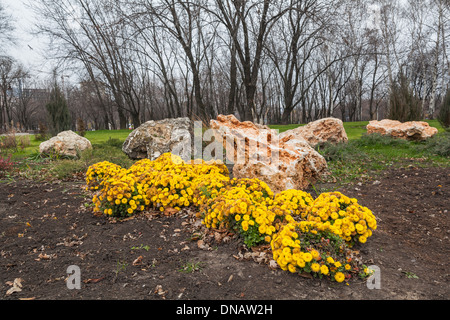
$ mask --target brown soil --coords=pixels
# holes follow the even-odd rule
[[[186,209],[172,216],[162,216],[150,212],[125,221],[119,222],[95,215],[84,205],[90,201],[82,182],[41,183],[24,180],[0,183],[0,299],[73,300],[88,299],[139,300],[143,299],[190,300],[293,300],[308,299],[333,300],[340,299],[361,300],[366,299],[389,300],[398,299],[445,300],[449,298],[449,276],[448,271],[450,226],[448,216],[450,193],[450,168],[411,168],[393,169],[384,173],[374,181],[356,184],[338,189],[345,194],[358,199],[359,203],[370,208],[378,218],[378,228],[365,244],[358,249],[365,265],[375,265],[380,268],[381,289],[369,289],[364,281],[359,279],[350,280],[349,285],[299,276],[277,269],[270,269],[267,263],[269,256],[247,251],[239,239],[229,234],[212,233],[206,235],[191,209]],[[81,273],[81,289],[69,290],[66,284],[67,268],[71,265],[79,266]],[[16,278],[22,279],[22,290],[7,294]]]

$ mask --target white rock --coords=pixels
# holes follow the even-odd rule
[[[55,153],[66,156],[75,157],[77,156],[79,152],[92,148],[91,142],[86,138],[82,137],[74,132],[70,130],[61,132],[56,136],[48,140],[41,143],[39,147],[39,152],[47,154]]]

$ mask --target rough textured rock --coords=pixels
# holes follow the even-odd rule
[[[385,120],[378,121],[374,120],[369,122],[367,126],[367,133],[369,134],[378,133],[384,135],[389,135],[395,138],[399,138],[409,140],[425,140],[433,136],[438,133],[437,129],[429,126],[429,124],[425,122],[419,121],[402,122],[395,120],[383,119]]]
[[[280,138],[297,139],[304,139],[313,147],[318,144],[326,142],[337,143],[347,142],[348,138],[342,122],[340,119],[334,118],[326,118],[311,122],[306,125],[290,130],[280,133]]]
[[[147,158],[154,160],[162,154],[168,152],[178,155],[185,160],[189,160],[191,156],[193,137],[193,124],[189,118],[177,118],[173,119],[165,119],[157,121],[152,120],[144,123],[140,126],[131,132],[123,144],[122,149],[131,159],[142,159]]]
[[[280,138],[276,130],[261,128],[249,121],[241,122],[232,115],[219,115],[217,120],[211,120],[210,125],[214,132],[216,141],[222,141],[227,153],[227,161],[234,161],[233,176],[237,178],[257,178],[267,183],[274,192],[278,192],[289,189],[304,189],[317,180],[326,171],[327,167],[325,159],[309,145],[307,141],[299,137],[295,139],[288,137]]]
[[[55,152],[61,155],[73,157],[77,156],[79,152],[92,148],[92,146],[89,140],[85,138],[70,130],[61,132],[56,136],[48,140],[41,143],[39,147],[39,152],[49,154]]]

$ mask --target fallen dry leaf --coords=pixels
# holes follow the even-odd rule
[[[143,257],[141,256],[140,256],[134,260],[132,264],[134,266],[140,265],[142,262]]]
[[[130,217],[123,219],[120,220],[120,222],[125,222],[131,220],[135,218],[134,216],[130,216]]]
[[[299,276],[310,279],[313,279],[313,277],[310,273],[302,272],[303,273],[299,273]]]
[[[198,248],[202,250],[209,250],[210,248],[208,244],[207,244],[202,240],[198,240],[197,243]]]
[[[172,208],[166,208],[164,211],[164,215],[166,216],[170,216],[176,214],[179,210]]]
[[[19,292],[23,290],[22,289],[18,287],[11,287],[11,288],[7,290],[6,295],[10,295],[15,292]]]
[[[102,278],[92,279],[83,280],[83,282],[87,284],[90,283],[97,283],[104,279],[104,277],[100,277]]]
[[[272,269],[277,269],[278,267],[278,265],[276,261],[274,260],[270,260],[269,263],[269,268]]]
[[[163,299],[165,299],[165,296],[164,295],[168,292],[163,290],[161,285],[157,285],[154,292],[161,296],[162,296]]]
[[[12,284],[10,281],[9,281],[5,283],[13,287],[7,290],[6,295],[10,295],[15,292],[19,292],[22,291],[22,283],[23,279],[19,278],[16,278]]]
[[[34,260],[36,261],[45,260],[49,260],[57,257],[56,256],[55,254],[48,255],[44,253],[41,253],[39,254],[37,259]]]

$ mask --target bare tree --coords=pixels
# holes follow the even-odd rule
[[[5,131],[11,125],[11,121],[13,121],[13,106],[12,102],[13,100],[15,83],[25,75],[25,73],[22,66],[19,64],[12,58],[8,56],[0,56],[0,130]]]
[[[0,54],[5,54],[5,50],[11,45],[15,44],[15,40],[13,36],[13,32],[15,28],[14,26],[14,22],[12,16],[7,13],[5,8],[3,4],[1,2],[0,4],[0,43],[3,43],[0,47]]]
[[[255,98],[264,48],[269,34],[272,28],[275,24],[287,11],[287,7],[281,2],[274,2],[266,0],[245,1],[233,0],[222,1],[216,0],[214,6],[208,9],[217,18],[228,33],[231,43],[232,58],[235,53],[237,57],[236,61],[241,74],[243,87],[245,91],[245,105],[237,105],[241,119],[248,120],[257,121],[257,107],[255,102]]]
[[[304,122],[338,114],[345,120],[375,119],[383,115],[379,107],[391,104],[392,90],[398,81],[396,76],[402,71],[402,83],[413,91],[415,97],[420,99],[422,110],[427,106],[432,113],[450,81],[448,0],[389,1],[385,0],[292,0],[282,1],[260,0],[137,0],[129,1],[107,0],[38,0],[33,5],[40,17],[38,31],[51,36],[50,56],[58,61],[60,67],[78,74],[83,83],[70,91],[74,103],[69,101],[70,110],[101,128],[124,128],[129,121],[136,126],[148,119],[185,116],[207,120],[221,113],[236,113],[243,120],[258,122]],[[95,107],[90,115],[82,106],[83,100]],[[3,101],[3,117],[8,118]]]
[[[435,10],[436,18],[432,20],[434,23],[432,28],[435,32],[436,36],[435,43],[433,47],[434,54],[431,71],[432,83],[431,95],[430,99],[429,110],[429,117],[434,118],[435,111],[436,107],[436,99],[438,83],[439,62],[440,56],[441,46],[443,43],[442,39],[443,35],[442,33],[444,21],[446,18],[445,14],[450,12],[449,8],[449,4],[447,0],[432,0],[432,6]]]

